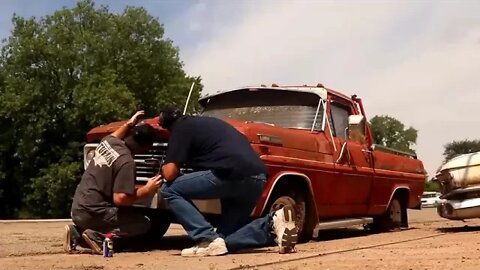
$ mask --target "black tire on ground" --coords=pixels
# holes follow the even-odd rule
[[[398,197],[394,197],[391,201],[388,207],[386,212],[382,215],[374,218],[373,230],[377,232],[396,231],[400,229],[406,217],[406,206]]]
[[[147,234],[149,238],[150,237],[155,240],[160,240],[168,230],[169,227],[171,223],[171,215],[170,215],[166,213],[157,213],[151,212],[146,215],[150,218],[151,226],[151,227]]]
[[[151,226],[149,230],[144,234],[132,237],[123,238],[115,240],[114,246],[116,251],[129,251],[133,250],[138,251],[147,251],[152,249],[161,242],[162,238],[167,231],[171,223],[171,215],[165,211],[161,212],[157,210],[145,208],[136,207],[135,210],[147,216],[150,220]]]
[[[298,230],[299,241],[301,242],[309,239],[312,236],[306,236],[303,234],[306,217],[306,207],[305,198],[302,193],[293,193],[289,195],[277,196],[270,201],[270,205],[267,209],[271,212],[278,210],[287,205],[292,206],[295,210],[295,223]]]

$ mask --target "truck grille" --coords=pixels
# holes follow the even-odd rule
[[[159,173],[160,167],[163,163],[166,155],[167,143],[154,143],[153,146],[147,154],[141,154],[135,155],[134,159],[136,166],[136,182],[146,182],[150,178]]]

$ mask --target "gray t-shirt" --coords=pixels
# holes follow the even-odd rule
[[[119,193],[134,194],[135,190],[135,163],[131,153],[124,141],[110,135],[105,137],[97,147],[94,156],[83,175],[74,195],[72,206],[72,213],[77,210],[84,211],[93,214],[104,214],[106,209],[113,206],[113,193]]]

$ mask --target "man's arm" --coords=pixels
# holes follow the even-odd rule
[[[143,186],[139,188],[135,189],[135,193],[133,194],[129,194],[118,192],[120,193],[114,193],[113,196],[113,201],[116,206],[126,206],[131,205],[138,199],[152,194],[153,193],[157,192],[162,182],[161,180],[162,176],[160,174],[149,179],[149,181]]]
[[[168,163],[162,166],[162,174],[167,181],[169,182],[174,180],[179,174],[180,168],[178,165],[178,164],[171,162],[172,163]]]
[[[137,111],[130,119],[114,132],[111,135],[117,138],[122,139],[125,137],[129,129],[134,126],[138,122],[139,118],[139,117],[144,115],[144,111],[143,110],[141,111]]]
[[[165,165],[162,166],[162,174],[165,179],[169,182],[174,181],[179,174],[181,166],[190,159],[190,150],[192,146],[193,140],[193,135],[195,132],[191,125],[187,125],[181,122],[176,124],[177,125],[173,131],[171,131],[166,155],[165,160]]]

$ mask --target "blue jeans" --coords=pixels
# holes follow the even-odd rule
[[[251,219],[250,215],[265,186],[266,178],[264,174],[243,179],[221,179],[217,177],[210,171],[200,171],[180,176],[172,182],[163,186],[161,192],[169,207],[180,223],[195,242],[206,240],[213,240],[219,237],[226,237],[227,248],[232,251],[248,247],[264,246],[273,243],[271,232],[271,217],[269,216],[255,220],[248,224]],[[193,199],[221,199],[222,214],[216,231],[205,219],[192,202]]]
[[[269,214],[263,217],[256,219],[252,221],[235,232],[229,235],[225,239],[226,245],[229,252],[233,252],[241,250],[247,248],[252,248],[270,246],[274,244],[274,235],[272,231],[272,217],[273,213],[269,213]]]
[[[92,214],[82,210],[72,209],[71,215],[73,223],[82,230],[91,229],[105,234],[106,233],[114,231],[121,234],[118,236],[138,236],[147,233],[151,226],[150,219],[146,216],[131,208],[125,207],[118,208],[116,207],[107,207],[104,214],[98,215]]]

